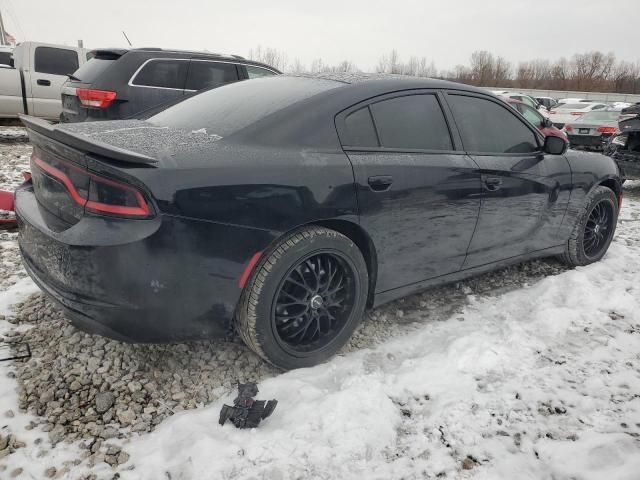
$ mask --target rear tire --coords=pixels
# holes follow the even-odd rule
[[[598,186],[588,195],[584,206],[579,213],[578,219],[569,239],[565,251],[559,258],[569,266],[584,266],[600,260],[605,254],[609,247],[614,235],[617,223],[618,213],[617,197],[611,189],[603,186]]]
[[[284,370],[313,366],[326,360],[339,351],[349,339],[363,316],[368,292],[368,274],[365,261],[358,247],[347,237],[335,231],[321,227],[313,226],[299,229],[286,236],[267,252],[254,270],[243,291],[236,314],[236,320],[239,334],[248,347],[271,364]]]

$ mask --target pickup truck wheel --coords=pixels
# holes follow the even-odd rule
[[[239,333],[244,342],[256,353],[275,366],[285,370],[312,366],[330,358],[346,343],[361,320],[366,302],[368,287],[368,276],[366,264],[360,250],[350,239],[335,231],[321,227],[312,226],[300,229],[283,238],[263,259],[256,267],[245,287],[236,314],[236,320]]]
[[[561,257],[562,261],[571,266],[580,266],[587,265],[600,260],[607,251],[612,240],[617,225],[618,211],[617,197],[611,189],[603,186],[598,186],[588,195],[584,206],[580,212],[578,220],[568,240],[565,252]]]

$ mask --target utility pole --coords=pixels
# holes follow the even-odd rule
[[[77,44],[79,48],[83,48],[83,39],[82,41],[81,39],[77,41]]]

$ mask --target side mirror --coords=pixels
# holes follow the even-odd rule
[[[543,127],[545,128],[549,128],[553,127],[553,122],[548,118],[544,118],[543,123]]]
[[[546,153],[553,155],[562,155],[567,151],[568,147],[568,143],[565,139],[555,136],[546,136],[545,138],[543,150]]]

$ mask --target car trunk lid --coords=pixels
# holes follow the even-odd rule
[[[78,223],[87,211],[104,215],[112,215],[122,217],[147,218],[152,215],[152,208],[143,186],[137,185],[135,180],[122,171],[117,165],[132,165],[142,168],[150,168],[158,161],[148,156],[121,148],[59,126],[54,126],[45,121],[27,116],[22,116],[34,148],[31,160],[32,181],[35,196],[41,206],[51,228],[59,232]],[[97,165],[101,168],[90,168]]]

